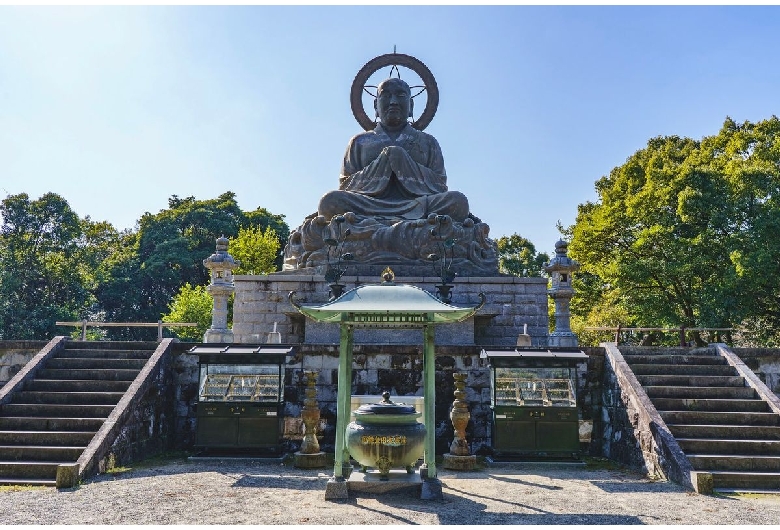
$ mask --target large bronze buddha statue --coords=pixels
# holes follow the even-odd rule
[[[339,190],[329,192],[320,201],[318,213],[329,219],[334,215],[351,212],[361,215],[410,219],[420,219],[432,213],[446,215],[459,222],[465,220],[469,213],[468,200],[462,193],[448,191],[442,153],[438,143],[434,137],[412,127],[407,121],[413,109],[410,86],[401,79],[391,78],[379,84],[374,105],[379,121],[374,129],[357,135],[350,140],[343,162]]]
[[[409,85],[399,78],[389,78],[378,85],[374,107],[379,121],[373,129],[354,136],[348,144],[341,171],[339,189],[326,193],[320,200],[317,212],[308,217],[291,235],[285,250],[285,270],[305,269],[323,272],[333,257],[328,254],[333,241],[350,230],[340,250],[353,254],[355,273],[373,274],[388,264],[400,275],[431,275],[434,271],[428,258],[430,254],[442,254],[442,241],[449,240],[447,248],[452,258],[452,268],[460,274],[498,275],[495,243],[487,237],[489,227],[471,214],[466,196],[460,192],[449,191],[441,148],[434,137],[414,128],[407,120],[414,108]]]

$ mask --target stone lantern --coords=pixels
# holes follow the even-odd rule
[[[213,297],[212,324],[203,337],[203,343],[232,343],[234,338],[232,330],[227,327],[228,300],[234,291],[233,274],[231,270],[240,265],[228,252],[228,239],[222,236],[216,240],[216,249],[214,253],[203,261],[204,266],[210,271],[210,283],[206,290]]]
[[[568,244],[560,239],[555,245],[555,257],[544,265],[544,269],[551,277],[551,285],[548,290],[548,294],[555,304],[555,331],[548,336],[548,347],[576,347],[578,343],[577,336],[570,329],[570,302],[574,292],[572,285],[572,273],[580,269],[580,264],[567,256]]]

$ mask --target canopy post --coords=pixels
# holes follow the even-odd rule
[[[342,322],[340,326],[340,344],[338,378],[336,436],[334,455],[334,478],[338,480],[344,480],[344,464],[349,462],[349,454],[346,442],[346,429],[350,419],[350,410],[353,346],[353,326]]]
[[[426,466],[428,475],[428,479],[436,479],[435,448],[435,334],[435,328],[431,323],[424,327],[424,355],[423,364],[424,398],[426,437],[424,456],[424,462]]]

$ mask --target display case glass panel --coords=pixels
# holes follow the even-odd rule
[[[270,402],[279,402],[282,393],[280,372],[279,365],[202,364],[200,368],[200,376],[199,395],[200,401],[214,402],[237,401]]]
[[[497,367],[493,370],[494,384],[494,406],[572,407],[576,406],[575,379],[574,369],[566,367]]]

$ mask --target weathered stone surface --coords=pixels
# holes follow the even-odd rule
[[[46,341],[0,341],[0,388],[14,377],[47,343]]]
[[[323,452],[309,454],[305,454],[300,452],[294,452],[294,466],[298,468],[313,469],[326,467],[326,454]]]
[[[470,471],[475,469],[476,465],[476,455],[461,456],[457,455],[453,455],[449,453],[445,453],[443,456],[442,466],[446,469],[465,471]]]
[[[436,345],[515,346],[518,337],[526,324],[533,345],[541,347],[547,344],[547,309],[546,280],[541,278],[496,277],[455,278],[452,304],[464,306],[479,304],[479,292],[486,292],[487,302],[474,317],[460,323],[437,326],[435,334]],[[241,313],[235,313],[233,329],[236,342],[247,343],[263,343],[276,322],[283,343],[328,344],[339,345],[339,325],[317,323],[302,317],[286,298],[279,302],[271,302],[269,298],[294,291],[298,303],[317,304],[328,301],[328,288],[324,280],[315,281],[313,276],[279,273],[265,276],[235,276],[236,302],[244,308]],[[422,333],[418,330],[392,330],[358,329],[355,333],[355,344],[403,344],[416,347],[422,344]],[[396,276],[396,283],[411,284],[432,292],[439,279],[434,277],[422,277],[408,278]],[[520,297],[518,302],[499,304],[492,300],[490,290],[504,298],[510,292],[513,299]],[[343,281],[348,289],[365,282],[365,277],[343,277]],[[251,305],[244,302],[248,298],[258,298]],[[279,291],[270,291],[271,286]]]

